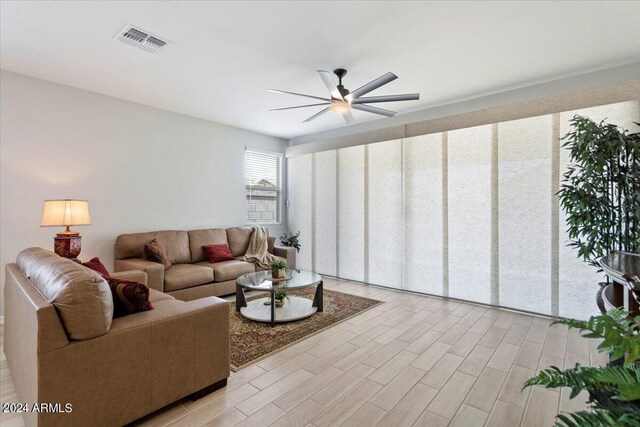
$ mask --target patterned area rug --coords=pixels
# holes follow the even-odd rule
[[[275,327],[271,327],[268,323],[257,322],[246,319],[235,310],[235,302],[231,302],[230,319],[230,347],[231,369],[235,372],[247,365],[261,359],[302,339],[382,303],[381,301],[325,289],[323,293],[323,312],[316,313],[311,317],[297,321],[285,323],[277,323]],[[313,300],[315,288],[306,288],[289,293]],[[264,293],[248,297],[247,302],[269,295]]]

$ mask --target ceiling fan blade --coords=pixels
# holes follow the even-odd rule
[[[267,91],[274,93],[289,94],[304,97],[330,102],[332,100],[331,99],[320,97],[309,95],[292,92],[282,90],[270,89]]]
[[[326,86],[329,90],[331,95],[333,99],[343,100],[342,94],[341,94],[331,76],[331,74],[327,71],[321,70],[317,70],[318,73]]]
[[[411,94],[390,95],[386,96],[376,96],[353,99],[352,104],[372,103],[401,101],[418,100],[420,95],[417,93],[413,93]]]
[[[348,95],[345,98],[346,101],[351,102],[355,99],[380,87],[398,78],[394,73],[388,72],[382,76],[368,83],[353,91]]]
[[[297,106],[287,107],[281,108],[271,109],[268,111],[277,111],[294,109],[310,107],[325,105],[329,105],[331,103],[325,102],[324,103],[320,103],[303,105]]]
[[[352,103],[351,108],[371,113],[392,117],[397,114],[396,112],[384,109],[363,104],[353,104]]]
[[[322,115],[330,110],[330,107],[326,107],[326,108],[317,113],[305,120],[303,121],[305,122],[309,122]]]
[[[347,124],[350,124],[355,122],[355,119],[352,114],[351,111],[344,111],[346,112],[342,112],[341,114]]]

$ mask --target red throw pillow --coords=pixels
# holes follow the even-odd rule
[[[203,251],[206,253],[211,263],[214,263],[231,260],[235,260],[227,244],[216,244],[212,245],[208,245],[202,246]]]
[[[103,277],[108,278],[110,275],[108,271],[104,265],[103,265],[98,257],[95,257],[88,261],[89,262],[82,263],[82,265],[91,269],[97,272],[103,276]]]
[[[113,318],[120,317],[137,312],[146,311],[155,309],[149,299],[149,288],[144,283],[110,277],[108,270],[101,262],[97,256],[89,261],[81,264],[99,273],[106,279],[111,289],[114,305],[114,309]]]
[[[144,283],[127,280],[108,277],[106,279],[110,287],[112,293],[114,304],[114,312],[113,317],[116,318],[139,312],[155,309],[149,299],[149,288]]]

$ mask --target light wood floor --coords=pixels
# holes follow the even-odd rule
[[[523,382],[538,370],[548,366],[572,366],[576,363],[597,365],[606,364],[606,356],[596,352],[597,342],[579,337],[577,333],[562,326],[551,326],[548,319],[433,297],[423,296],[341,281],[326,279],[324,287],[381,300],[385,303],[294,345],[230,376],[227,387],[196,401],[182,400],[135,423],[144,426],[318,426],[483,426],[551,426],[558,411],[574,411],[585,407],[585,395],[569,401],[567,389],[561,392],[537,387],[521,392]],[[15,389],[2,353],[1,370],[1,402],[16,401]],[[1,414],[1,427],[22,426],[21,418],[11,414]]]

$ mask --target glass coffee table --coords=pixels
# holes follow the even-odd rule
[[[245,318],[256,321],[269,323],[274,327],[276,323],[293,321],[306,318],[323,311],[323,281],[320,275],[312,272],[299,270],[286,271],[286,279],[278,281],[273,279],[271,271],[261,271],[242,275],[236,281],[236,310]],[[289,295],[282,307],[276,307],[274,294],[278,291],[289,291],[308,287],[316,287],[315,295],[313,300],[297,296]],[[247,302],[244,293],[245,289],[250,290],[269,292],[271,296]]]

